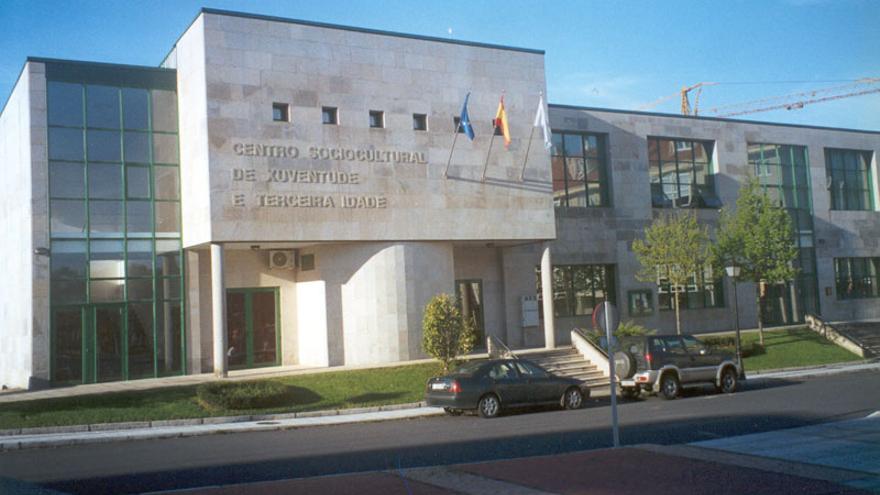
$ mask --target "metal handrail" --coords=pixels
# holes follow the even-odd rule
[[[486,336],[488,355],[493,359],[498,357],[505,358],[518,359],[518,358],[509,347],[504,344],[500,339],[492,335]],[[500,353],[496,350],[501,349]]]

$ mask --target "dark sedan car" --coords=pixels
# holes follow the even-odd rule
[[[555,376],[537,365],[526,360],[516,359],[497,359],[466,363],[449,375],[432,378],[427,382],[426,401],[429,406],[443,407],[448,414],[457,415],[463,411],[476,409],[481,417],[490,418],[497,416],[502,409],[530,405],[542,405],[557,404],[567,409],[577,409],[582,407],[585,398],[589,396],[589,388],[582,381],[570,378]]]

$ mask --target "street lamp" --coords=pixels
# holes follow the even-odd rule
[[[735,322],[736,338],[735,342],[736,350],[737,365],[739,369],[739,378],[743,378],[744,374],[744,371],[742,363],[741,342],[740,329],[738,313],[738,305],[737,280],[740,275],[741,267],[735,264],[725,267],[726,274],[732,279],[735,305]]]

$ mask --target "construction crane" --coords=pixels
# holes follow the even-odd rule
[[[866,78],[850,81],[845,85],[819,89],[760,99],[710,108],[707,112],[720,117],[728,117],[782,109],[791,110],[799,109],[810,104],[876,93],[880,93],[880,78]],[[701,82],[690,86],[684,87],[678,92],[664,96],[654,101],[636,108],[640,110],[647,110],[655,107],[675,97],[681,97],[681,115],[699,115],[699,105],[702,88],[708,86],[730,84],[768,84],[772,83],[746,82],[729,83],[719,82]],[[689,94],[696,90],[694,104],[691,108]],[[791,81],[779,81],[787,83]]]
[[[681,111],[682,115],[698,115],[699,109],[699,102],[701,93],[703,87],[720,84],[715,82],[701,82],[688,87],[684,87],[678,92],[664,96],[654,101],[636,108],[639,110],[647,110],[655,107],[675,97],[679,97],[681,101]],[[696,92],[693,109],[693,114],[692,112],[689,97],[689,92],[696,90]]]
[[[844,85],[771,97],[711,108],[708,112],[720,117],[729,117],[782,109],[789,110],[802,109],[805,105],[840,99],[876,93],[880,93],[880,78],[862,78],[852,83]]]

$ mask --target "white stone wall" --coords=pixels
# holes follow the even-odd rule
[[[501,248],[491,247],[462,246],[454,248],[455,280],[466,280],[479,279],[482,283],[485,336],[495,336],[503,341],[507,341],[507,328],[505,320],[505,293]],[[485,346],[485,341],[476,343],[480,347]]]
[[[0,246],[0,270],[3,274],[3,282],[0,286],[0,385],[16,388],[26,388],[32,385],[31,377],[46,381],[49,377],[48,280],[48,256],[35,256],[33,252],[36,247],[48,248],[48,230],[45,66],[39,63],[27,62],[0,116],[0,162],[4,170],[4,179],[0,188],[0,216],[3,220],[4,239]]]
[[[546,239],[555,237],[551,198],[549,192],[549,159],[539,142],[533,146],[525,184],[517,180],[540,92],[545,90],[543,54],[473,46],[217,14],[202,14],[179,41],[173,57],[178,71],[182,146],[184,244],[190,246],[210,241],[282,241],[520,239]],[[389,151],[420,153],[426,163],[384,163],[347,159],[310,158],[309,147],[342,148],[364,152]],[[276,171],[330,171],[358,175],[357,184],[295,183],[268,182],[271,172]],[[480,179],[491,133],[490,124],[503,90],[513,138],[509,151],[496,138],[485,184]],[[448,180],[441,177],[454,135],[452,123],[468,91],[472,92],[469,109],[478,137],[473,143],[459,138]],[[259,206],[261,195],[273,198],[317,195],[331,197],[334,206],[317,207]],[[296,147],[297,157],[247,156],[244,145]],[[382,199],[381,208],[341,208],[342,197]],[[272,102],[290,104],[291,123],[272,121]],[[340,126],[321,125],[321,106],[338,107]],[[386,129],[368,128],[369,110],[385,111]],[[412,130],[412,113],[428,114],[428,133]]]

